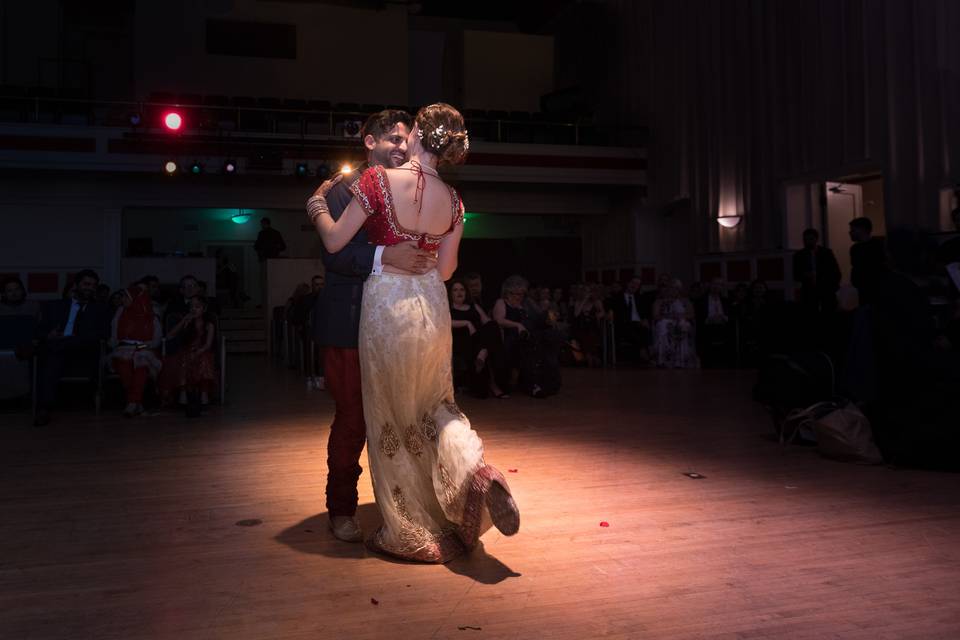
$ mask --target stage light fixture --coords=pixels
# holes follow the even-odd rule
[[[229,160],[224,163],[223,170],[224,174],[231,175],[236,173],[237,168],[235,162]]]
[[[164,171],[166,174],[171,176],[176,174],[178,170],[178,166],[176,162],[171,160],[167,160],[164,165]]]
[[[301,162],[297,164],[295,170],[295,175],[299,178],[306,177],[309,173],[309,168],[307,163]]]
[[[183,117],[177,112],[167,112],[163,118],[164,126],[171,131],[176,131],[180,130],[183,124]]]
[[[322,161],[316,168],[316,176],[321,179],[325,180],[329,177],[330,173],[330,168],[328,164]]]
[[[203,171],[203,166],[200,162],[196,161],[190,165],[190,173],[193,175],[200,175]]]
[[[129,115],[129,121],[131,126],[135,127],[139,126],[142,122],[142,117],[140,113],[135,112]]]
[[[350,174],[353,170],[350,164],[346,163],[341,166],[340,170],[341,174],[345,175]]]

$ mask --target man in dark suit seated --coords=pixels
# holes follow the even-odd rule
[[[628,346],[631,348],[630,356],[641,362],[646,362],[649,358],[649,347],[651,340],[650,308],[643,301],[640,294],[641,280],[634,276],[624,287],[622,292],[612,294],[605,302],[605,307],[608,313],[612,313],[615,331],[618,352]]]
[[[100,363],[100,343],[109,337],[111,317],[108,306],[94,300],[99,280],[97,274],[91,270],[83,270],[74,277],[75,289],[69,298],[49,302],[41,307],[38,323],[39,344],[39,364],[37,396],[38,409],[35,424],[40,427],[50,421],[50,410],[56,399],[58,385],[63,374],[96,377]]]

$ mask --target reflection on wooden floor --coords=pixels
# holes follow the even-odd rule
[[[849,465],[821,459],[811,448],[782,448],[771,439],[769,419],[750,400],[751,374],[743,372],[567,371],[562,395],[552,399],[469,400],[460,402],[485,441],[488,461],[506,472],[521,509],[521,533],[509,539],[491,530],[476,553],[445,566],[410,565],[369,555],[361,546],[335,542],[326,529],[324,498],[326,437],[333,404],[324,393],[310,392],[289,371],[269,368],[259,359],[236,357],[228,405],[199,420],[171,414],[128,421],[107,413],[99,419],[79,410],[59,414],[47,429],[29,428],[27,415],[0,415],[0,635],[4,638],[610,638],[960,638],[960,475]],[[379,521],[367,473],[361,479],[360,519],[368,531]],[[682,474],[690,470],[706,476],[696,481]]]

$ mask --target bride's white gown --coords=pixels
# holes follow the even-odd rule
[[[508,500],[516,521],[507,524],[507,530],[520,523],[502,474],[484,463],[482,442],[453,398],[451,320],[446,289],[436,269],[419,276],[390,274],[372,275],[365,282],[360,324],[359,352],[369,464],[377,503],[384,523],[367,542],[373,549],[401,558],[425,562],[445,562],[475,546],[480,535],[491,526],[487,496],[492,490]],[[352,189],[369,215],[366,229],[371,242],[390,245],[410,238],[397,222],[384,170],[369,169]],[[462,222],[462,208],[453,189],[454,225]],[[501,530],[501,513],[493,514]]]

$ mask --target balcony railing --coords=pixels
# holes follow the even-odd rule
[[[93,100],[63,92],[44,90],[29,91],[18,87],[0,87],[0,123],[34,123],[56,125],[114,127],[146,132],[164,131],[163,117],[168,111],[176,110],[183,118],[183,132],[190,134],[230,133],[336,137],[358,137],[360,126],[369,114],[387,108],[410,110],[398,105],[364,105],[313,100],[158,94],[145,101],[115,101]],[[472,110],[466,110],[464,114],[472,140],[502,143],[611,146],[644,146],[648,131],[643,127],[609,127],[594,125],[587,118],[558,114]]]

